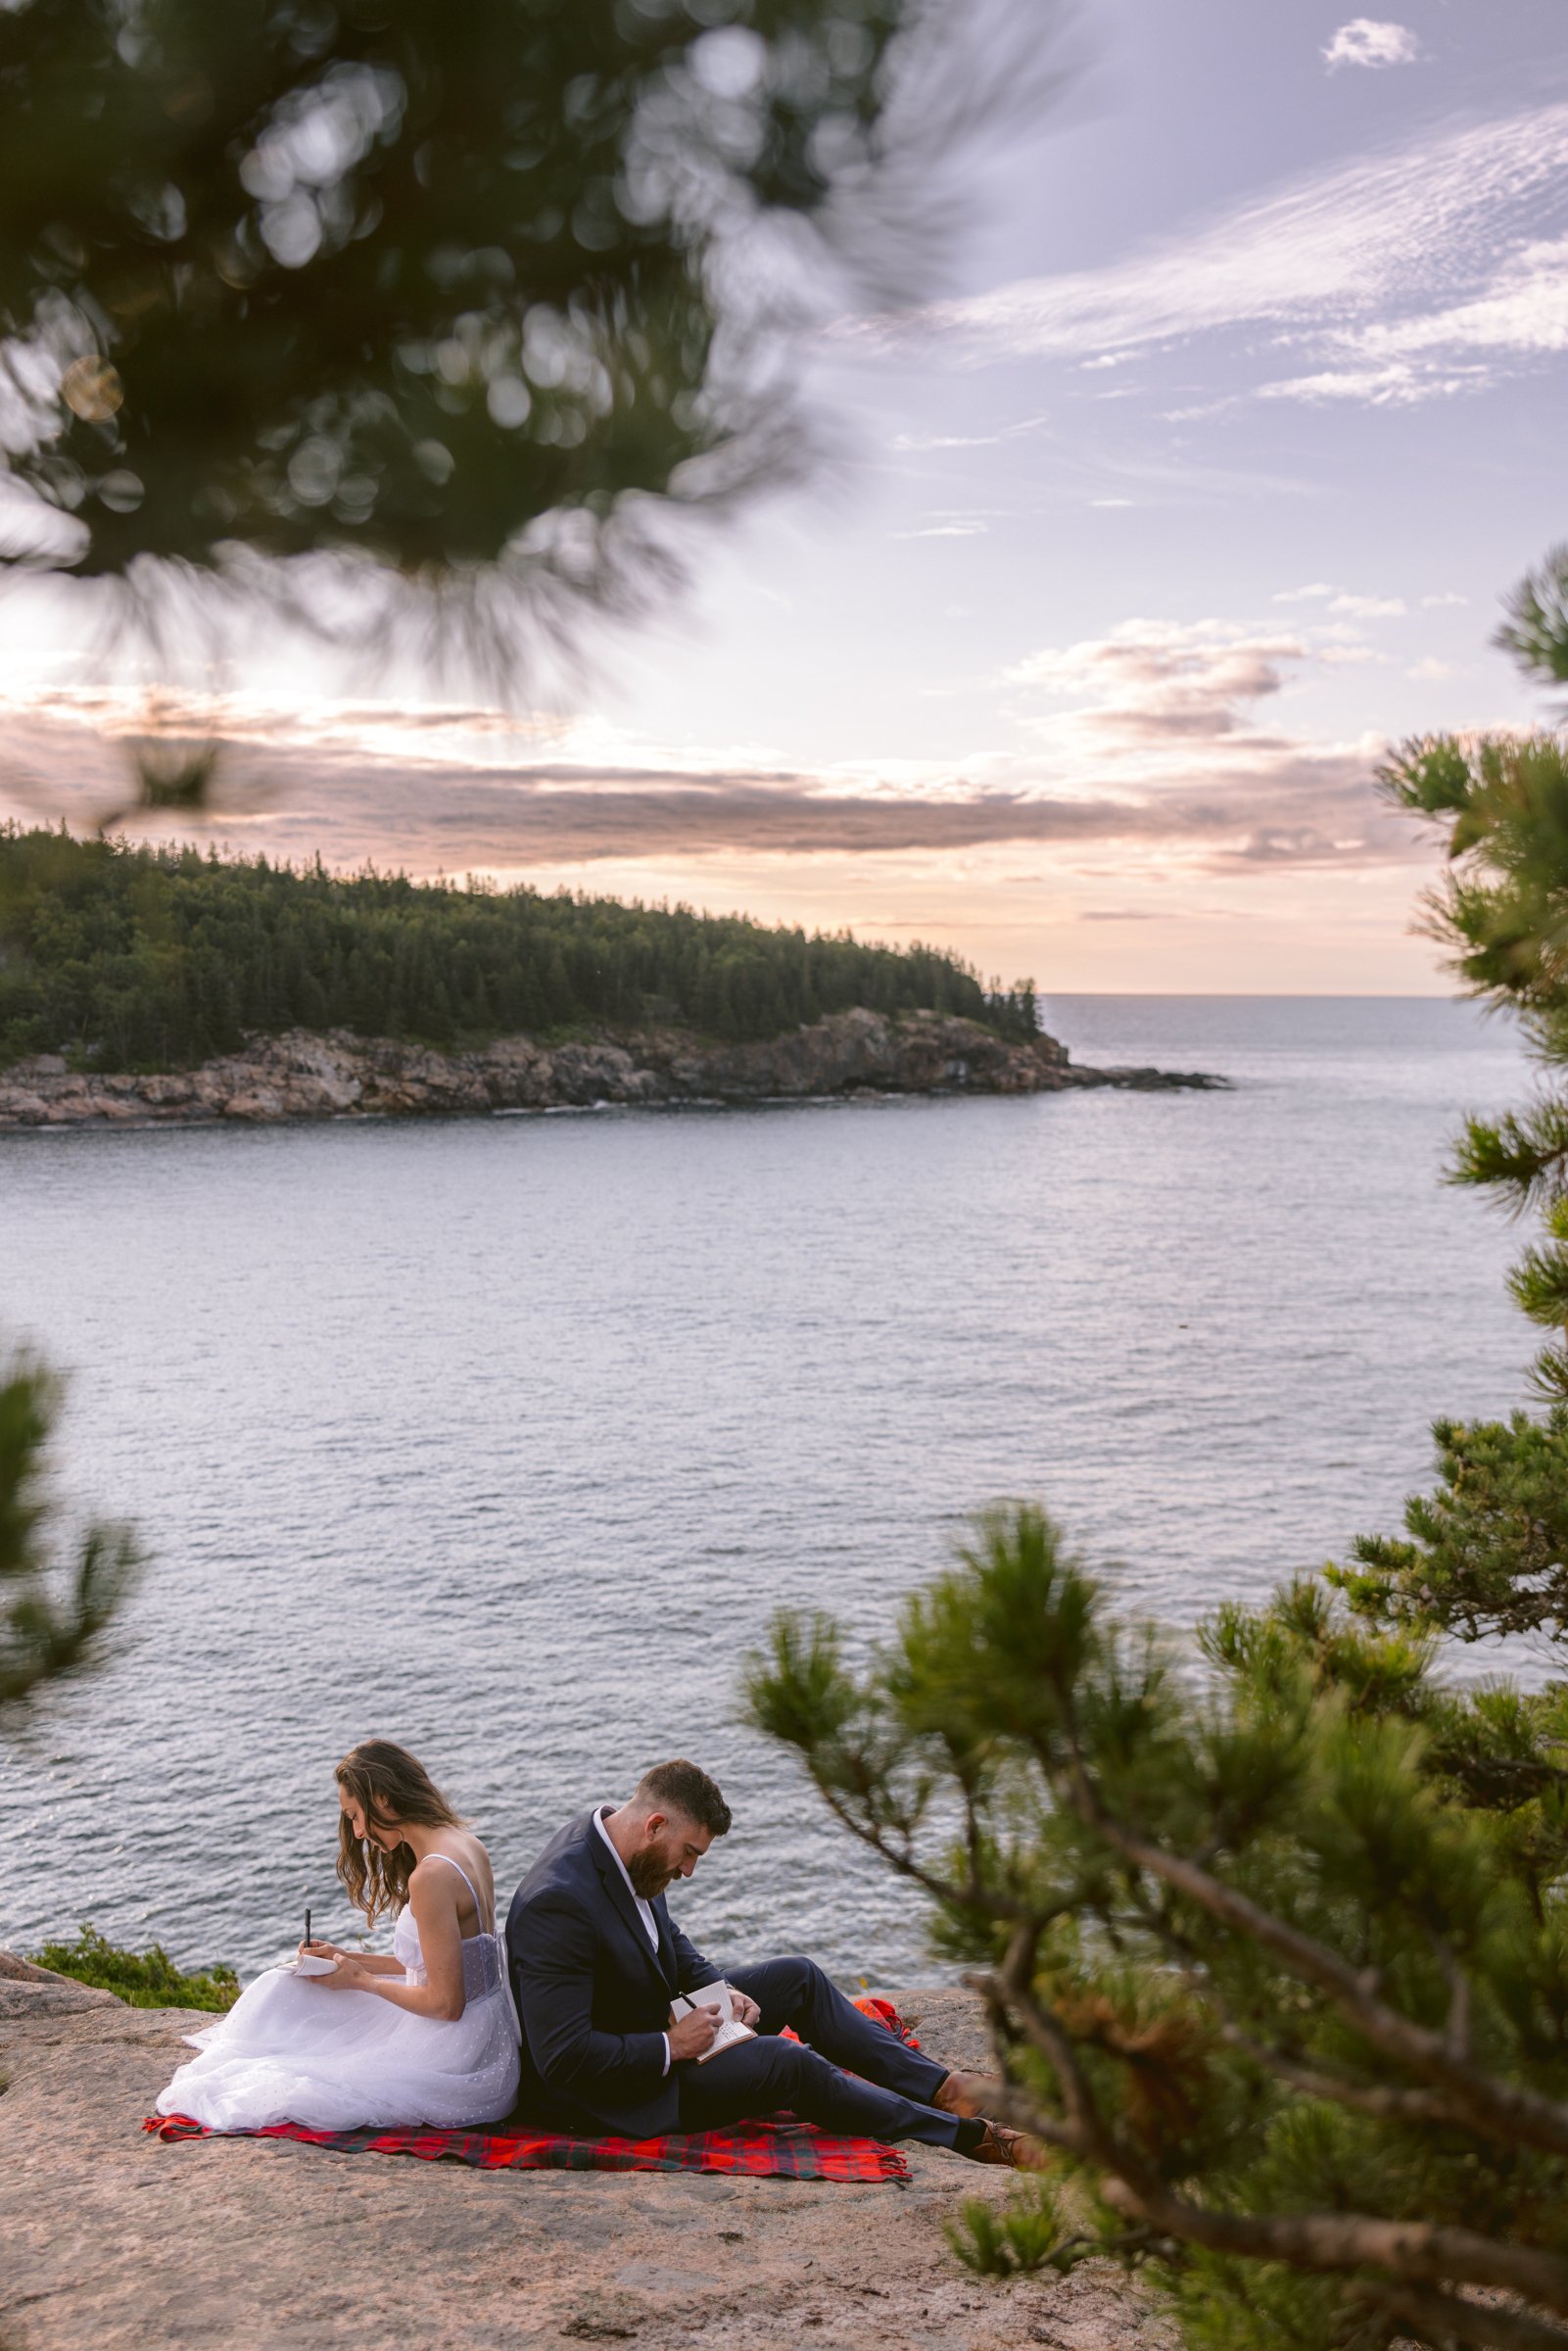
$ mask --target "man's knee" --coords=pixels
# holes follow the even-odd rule
[[[799,2041],[775,2036],[762,2036],[733,2052],[735,2074],[744,2077],[758,2093],[766,2093],[772,2105],[788,2104],[790,2096],[823,2061]]]
[[[820,1965],[808,1956],[796,1953],[785,1955],[773,1963],[780,1970],[793,1996],[802,1997],[815,1992],[831,1983]]]

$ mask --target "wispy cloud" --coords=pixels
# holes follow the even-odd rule
[[[1041,707],[1031,729],[1048,773],[1095,779],[1099,791],[1131,795],[1167,821],[1170,853],[1216,872],[1282,864],[1361,867],[1408,861],[1412,844],[1371,792],[1371,774],[1386,748],[1380,739],[1323,740],[1265,723],[1261,713],[1285,695],[1293,678],[1351,657],[1366,657],[1369,649],[1330,636],[1342,623],[1287,632],[1211,619],[1186,624],[1132,619],[1101,638],[1038,650],[1007,673],[1015,688],[1065,707]]]
[[[1276,592],[1271,600],[1277,603],[1321,602],[1326,610],[1362,619],[1403,617],[1408,612],[1404,600],[1398,597],[1383,597],[1349,591],[1327,582],[1313,582],[1298,588]]]
[[[1239,340],[1234,362],[1252,376],[1251,390],[1273,399],[1399,404],[1475,389],[1497,368],[1568,348],[1568,105],[1557,101],[1510,117],[1432,132],[1404,148],[1296,180],[1274,194],[1163,238],[1103,268],[1016,282],[990,293],[850,330],[875,341],[934,336],[973,361],[1036,354],[1081,364],[1217,335]],[[1280,373],[1265,355],[1283,344],[1315,362]]]
[[[1309,648],[1297,635],[1263,635],[1211,620],[1189,625],[1133,619],[1105,638],[1036,651],[1006,673],[1013,682],[1078,699],[1077,724],[1113,731],[1123,740],[1201,736],[1213,740],[1239,726],[1241,708],[1281,692],[1283,661],[1305,659]]]
[[[1339,27],[1321,53],[1330,71],[1346,66],[1379,69],[1414,62],[1420,53],[1416,34],[1409,28],[1396,23],[1358,18]]]
[[[1412,863],[1421,847],[1380,804],[1370,779],[1387,746],[1379,736],[1329,734],[1294,714],[1296,690],[1347,662],[1380,658],[1360,631],[1403,612],[1400,599],[1319,578],[1283,591],[1273,620],[1134,618],[1100,635],[1042,644],[992,677],[993,716],[967,756],[842,759],[804,767],[763,744],[647,742],[602,718],[392,700],[319,703],[301,715],[258,699],[165,696],[156,706],[107,693],[55,687],[0,704],[0,814],[65,812],[89,823],[122,799],[124,744],[137,739],[219,742],[230,800],[212,828],[231,844],[350,867],[368,858],[420,874],[486,870],[588,883],[598,868],[615,888],[712,893],[726,872],[791,874],[808,892],[829,873],[950,882],[967,860],[1005,873],[1030,848],[1108,920],[1138,901],[1133,879],[1226,874],[1239,884],[1288,866],[1351,872]]]
[[[102,693],[56,692],[0,706],[7,754],[0,768],[0,814],[58,812],[90,823],[121,796],[126,739],[220,742],[232,799],[214,826],[232,844],[350,866],[368,858],[413,871],[590,872],[597,864],[698,875],[715,860],[926,860],[931,872],[955,856],[1036,843],[1069,866],[1084,852],[1115,846],[1123,877],[1142,861],[1238,873],[1279,864],[1372,865],[1408,860],[1411,841],[1380,813],[1367,782],[1381,743],[1319,741],[1259,722],[1296,675],[1346,650],[1317,631],[1145,620],[1079,644],[1041,648],[996,682],[1013,700],[1023,746],[948,761],[856,761],[806,770],[746,747],[651,748],[591,718],[521,719],[477,707],[325,704],[304,721],[259,703],[164,701],[156,713]]]
[[[906,540],[954,538],[963,539],[985,536],[989,525],[979,518],[968,517],[933,522],[917,527],[892,533],[892,538]]]
[[[894,436],[889,446],[898,454],[924,453],[998,446],[1038,432],[1049,423],[1048,415],[1038,414],[999,426],[993,431],[974,434],[902,432]]]
[[[1332,598],[1328,605],[1330,611],[1342,613],[1361,619],[1372,619],[1405,617],[1407,610],[1404,600],[1397,597],[1380,597],[1342,593]]]
[[[1568,348],[1568,238],[1531,243],[1501,263],[1489,288],[1482,294],[1429,312],[1372,323],[1361,333],[1361,346],[1371,357],[1384,354],[1395,360],[1424,359],[1432,353],[1513,351],[1524,353],[1555,352]]]

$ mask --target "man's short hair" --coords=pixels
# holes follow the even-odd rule
[[[716,1838],[723,1838],[732,1826],[732,1813],[714,1780],[689,1760],[676,1759],[657,1765],[644,1774],[632,1799],[640,1809],[677,1813]]]

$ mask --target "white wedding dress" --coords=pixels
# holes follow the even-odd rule
[[[465,2004],[461,2016],[449,2022],[413,2014],[367,1991],[339,1991],[280,1968],[263,1972],[216,2024],[186,2038],[199,2054],[179,2067],[157,2102],[160,2114],[187,2116],[215,2131],[251,2131],[286,2121],[322,2131],[404,2127],[471,2128],[504,2117],[514,2101],[519,2078],[519,2034],[510,1989],[504,1937],[492,1928],[462,1941]],[[426,1980],[417,1927],[407,1906],[397,1918],[392,1950],[412,1983]],[[482,1927],[486,1911],[461,1866],[441,1853],[465,1879]]]

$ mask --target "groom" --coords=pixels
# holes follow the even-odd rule
[[[809,1958],[779,1957],[733,1974],[737,2013],[758,2035],[700,2063],[719,2030],[714,2010],[699,2006],[676,2020],[671,1999],[721,1979],[722,1970],[700,1954],[668,1915],[664,1891],[678,1878],[689,1878],[714,1840],[728,1833],[732,1816],[716,1784],[693,1763],[677,1759],[647,1772],[627,1803],[597,1807],[562,1828],[536,1862],[512,1900],[506,1930],[523,2039],[518,2111],[533,2121],[579,2134],[642,2137],[719,2128],[782,2108],[836,2134],[924,2141],[988,2164],[1029,2162],[1029,2141],[961,2111],[959,2079],[858,2011]],[[799,2039],[778,2038],[787,2025]]]

